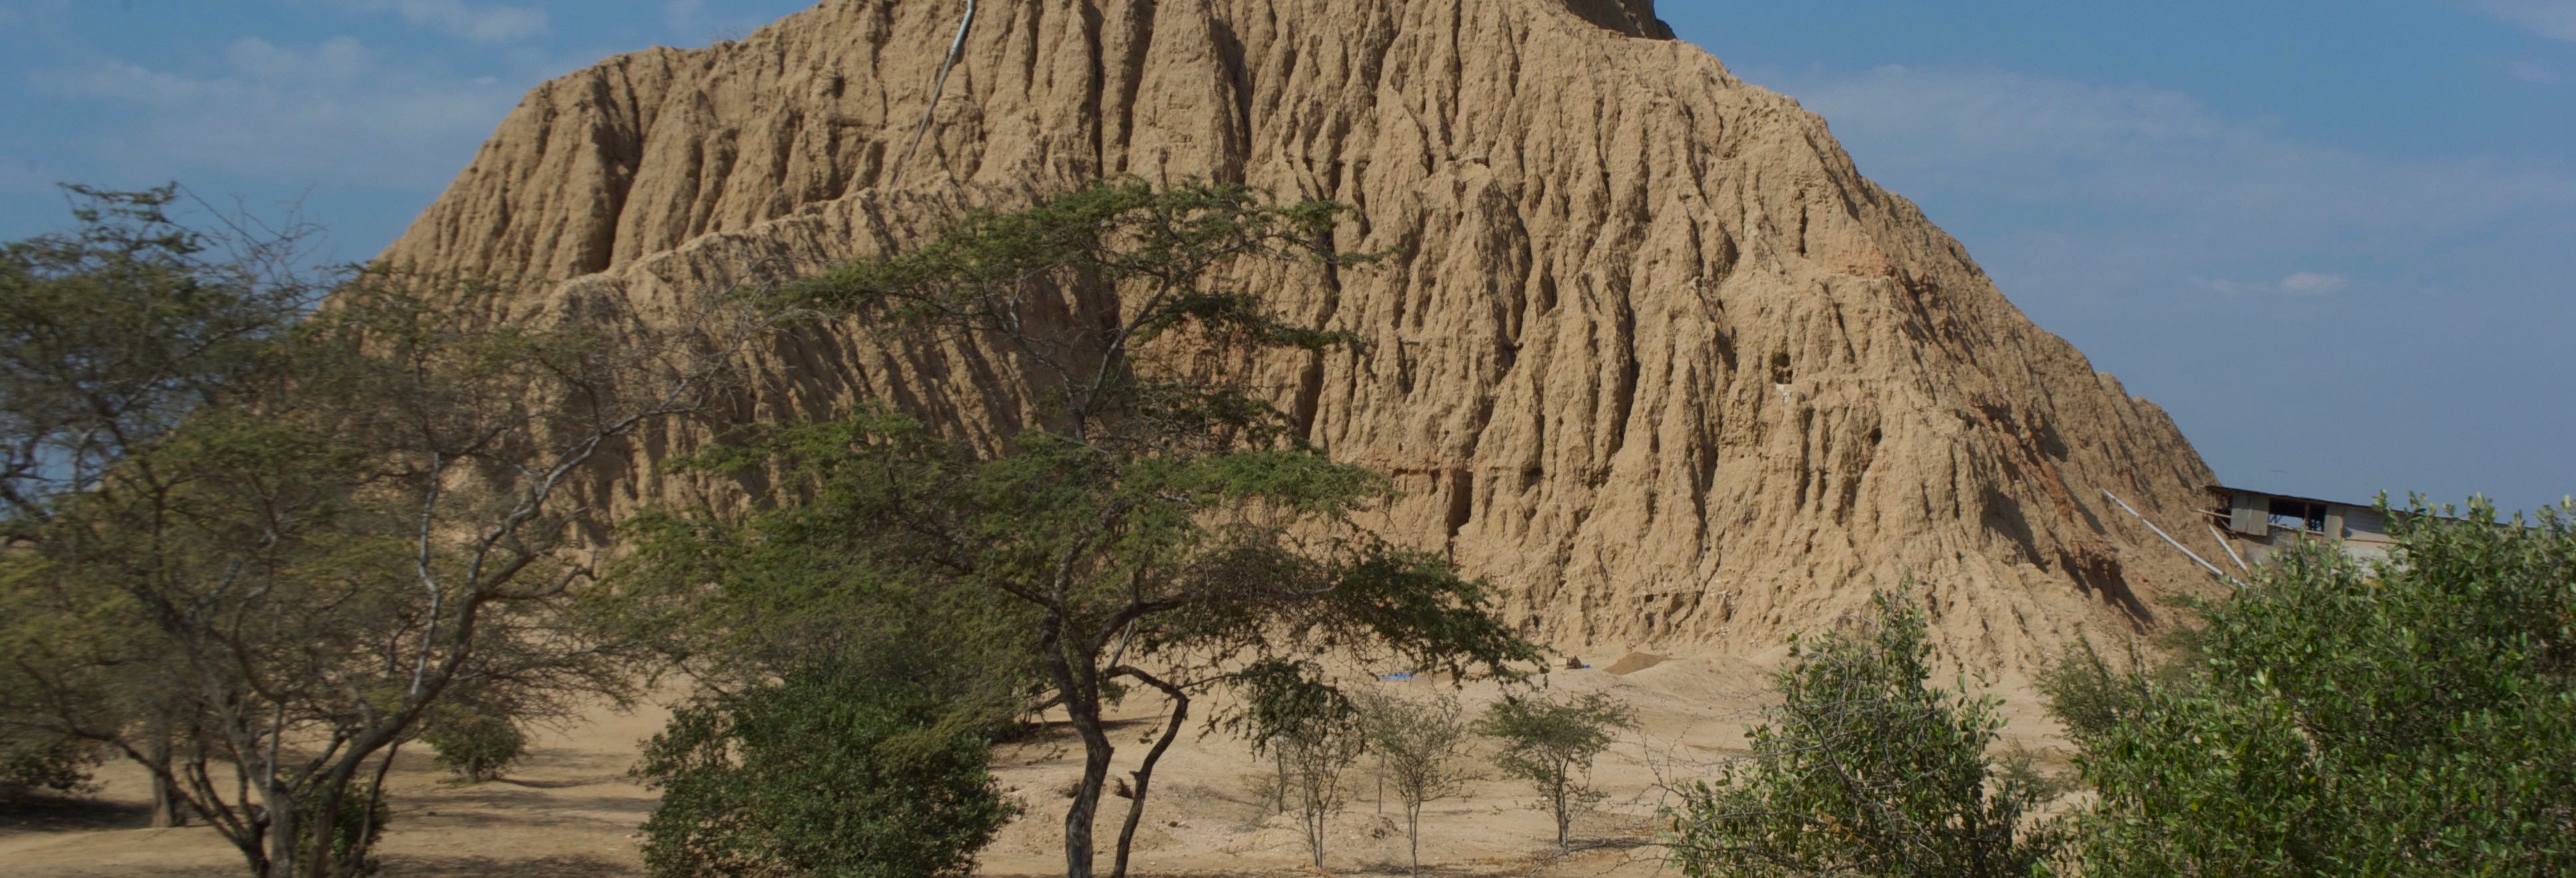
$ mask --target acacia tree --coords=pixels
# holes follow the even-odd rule
[[[451,691],[543,714],[577,691],[622,694],[627,676],[617,649],[584,637],[562,615],[590,571],[576,496],[592,460],[635,432],[704,404],[730,355],[723,320],[697,321],[667,337],[600,326],[614,303],[570,302],[552,325],[499,319],[499,291],[380,272],[339,288],[329,305],[259,352],[258,370],[231,382],[148,445],[130,447],[83,492],[55,495],[5,577],[22,639],[15,654],[39,693],[33,722],[51,732],[96,742],[144,765],[183,808],[237,846],[255,875],[315,877],[363,872],[382,816],[381,782],[396,750]]]
[[[1412,869],[1419,874],[1420,817],[1427,802],[1463,794],[1483,773],[1465,761],[1473,736],[1462,705],[1454,695],[1443,694],[1423,702],[1381,692],[1364,693],[1357,702],[1370,749],[1378,755],[1382,782],[1393,785],[1406,823]]]
[[[0,245],[0,522],[10,539],[22,540],[52,515],[52,498],[93,489],[127,453],[148,446],[259,367],[260,355],[293,326],[337,276],[297,270],[310,251],[311,229],[295,222],[271,231],[244,219],[226,218],[213,233],[192,229],[171,215],[187,198],[175,185],[134,193],[65,186],[74,203],[75,229]]]
[[[1092,185],[1017,212],[975,212],[918,249],[853,263],[783,287],[770,300],[781,308],[855,319],[898,347],[939,349],[993,369],[991,393],[1037,400],[1038,420],[1013,437],[942,434],[880,401],[837,421],[760,431],[695,463],[752,477],[763,508],[745,518],[706,513],[655,518],[632,582],[694,596],[675,605],[776,606],[781,588],[821,597],[879,590],[911,593],[929,605],[953,608],[956,631],[1017,663],[1032,709],[1063,709],[1084,744],[1083,772],[1064,819],[1068,876],[1094,874],[1094,822],[1115,751],[1103,718],[1104,704],[1127,686],[1153,690],[1171,705],[1161,732],[1136,767],[1111,874],[1123,876],[1157,763],[1186,725],[1194,696],[1263,661],[1333,649],[1402,657],[1415,666],[1498,672],[1536,652],[1490,615],[1487,592],[1430,557],[1382,544],[1352,524],[1351,515],[1390,496],[1387,479],[1299,442],[1282,413],[1249,389],[1249,357],[1264,351],[1320,351],[1353,343],[1351,336],[1285,320],[1261,291],[1227,286],[1228,271],[1256,263],[1309,265],[1319,279],[1361,262],[1328,246],[1340,207],[1319,202],[1276,207],[1248,187],[1192,183],[1164,188],[1132,182]],[[749,565],[761,573],[713,579],[696,572]]]
[[[1240,706],[1221,722],[1249,742],[1255,753],[1273,757],[1278,770],[1273,791],[1284,812],[1286,804],[1295,803],[1313,865],[1323,869],[1329,820],[1346,806],[1349,792],[1343,781],[1349,769],[1374,745],[1361,703],[1342,691],[1311,663],[1269,659],[1239,673],[1234,683]]]
[[[191,228],[172,216],[189,200],[175,185],[131,193],[68,185],[75,228],[0,246],[0,537],[11,587],[1,595],[0,680],[0,764],[8,779],[67,790],[78,790],[105,750],[48,722],[47,694],[67,681],[39,647],[76,631],[93,659],[133,649],[129,631],[43,616],[34,595],[16,586],[33,568],[30,556],[57,516],[63,499],[95,490],[134,452],[152,448],[201,407],[218,402],[236,383],[256,373],[266,355],[337,275],[302,272],[313,230],[297,222],[271,229],[247,218],[220,216],[209,232]],[[116,709],[148,729],[146,753],[166,754],[172,718],[155,715],[156,705],[94,689],[79,700],[95,709]],[[166,786],[155,782],[153,825],[168,826],[183,818]]]
[[[1632,708],[1606,694],[1597,692],[1562,701],[1540,693],[1508,698],[1492,706],[1472,727],[1477,733],[1497,740],[1503,748],[1495,763],[1505,775],[1528,782],[1539,797],[1539,806],[1553,817],[1559,846],[1568,845],[1572,820],[1603,795],[1588,782],[1594,760],[1611,746],[1615,730],[1635,727],[1636,719]]]

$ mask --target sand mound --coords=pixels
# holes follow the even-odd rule
[[[1614,676],[1624,676],[1654,667],[1668,661],[1666,657],[1640,652],[1632,652],[1606,668],[1604,672]]]

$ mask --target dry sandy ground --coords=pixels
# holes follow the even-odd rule
[[[1565,692],[1610,691],[1640,709],[1642,727],[1599,763],[1596,780],[1609,798],[1576,825],[1576,851],[1558,850],[1547,815],[1532,809],[1527,789],[1507,780],[1484,781],[1469,796],[1432,803],[1423,820],[1425,871],[1445,876],[1648,876],[1667,872],[1654,841],[1663,778],[1707,776],[1707,766],[1738,752],[1743,724],[1757,711],[1765,678],[1758,667],[1735,660],[1673,660],[1614,676],[1604,667],[1551,674],[1547,686]],[[381,849],[387,876],[640,876],[635,830],[652,808],[653,796],[626,776],[640,741],[659,729],[667,714],[649,707],[626,715],[604,711],[574,729],[542,735],[531,757],[503,781],[467,787],[446,781],[419,747],[405,752],[390,790],[394,816]],[[1144,875],[1315,874],[1293,818],[1272,813],[1249,790],[1265,767],[1232,739],[1192,734],[1181,739],[1158,772],[1137,845],[1135,870]],[[20,801],[0,810],[0,872],[27,878],[87,876],[229,876],[241,873],[239,856],[208,829],[147,829],[139,775],[119,770],[98,802]],[[1000,752],[1001,780],[1029,809],[983,856],[983,875],[1061,875],[1062,786],[1078,774],[1078,744],[1060,734]],[[1333,826],[1326,863],[1329,873],[1404,873],[1405,838],[1394,809],[1380,815],[1366,767],[1353,773],[1358,795]],[[1160,701],[1140,697],[1127,704],[1119,732],[1122,774],[1146,748],[1134,743],[1159,726]],[[2044,748],[2053,729],[2016,697],[2011,734]],[[1112,839],[1128,802],[1110,798],[1097,830]],[[1445,683],[1414,681],[1382,684],[1421,695],[1446,689]],[[1496,697],[1492,686],[1470,685],[1461,694],[1473,706]]]

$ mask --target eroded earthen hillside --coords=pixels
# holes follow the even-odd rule
[[[1874,584],[1918,580],[1953,655],[2020,666],[2072,636],[2133,630],[2165,593],[2206,587],[2203,574],[2102,496],[2108,488],[2187,540],[2208,470],[2168,419],[2010,305],[1962,248],[1910,204],[1862,178],[1819,120],[1789,99],[1739,81],[1702,50],[1674,41],[1642,0],[985,0],[916,157],[899,169],[967,0],[832,0],[733,43],[625,55],[535,90],[388,257],[434,269],[546,279],[540,299],[627,298],[650,314],[687,295],[915,241],[962,204],[1005,204],[1098,175],[1220,178],[1358,206],[1334,243],[1399,255],[1380,269],[1335,277],[1283,268],[1253,279],[1372,343],[1362,352],[1264,364],[1265,376],[1319,444],[1398,475],[1408,495],[1385,525],[1505,587],[1514,618],[1563,648],[1606,652],[1638,644],[1758,655],[1859,605]],[[971,428],[1004,429],[1027,407],[967,352],[877,344],[856,333],[786,341],[760,354],[759,408],[771,416],[818,414],[877,393]]]

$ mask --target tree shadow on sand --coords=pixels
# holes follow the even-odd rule
[[[95,799],[50,794],[0,785],[0,833],[142,829],[150,826],[150,807],[141,803],[104,801]]]
[[[428,856],[410,855],[384,857],[384,874],[428,878],[609,878],[622,878],[636,874],[633,866],[590,855],[562,855],[526,858],[504,858],[469,856]]]

